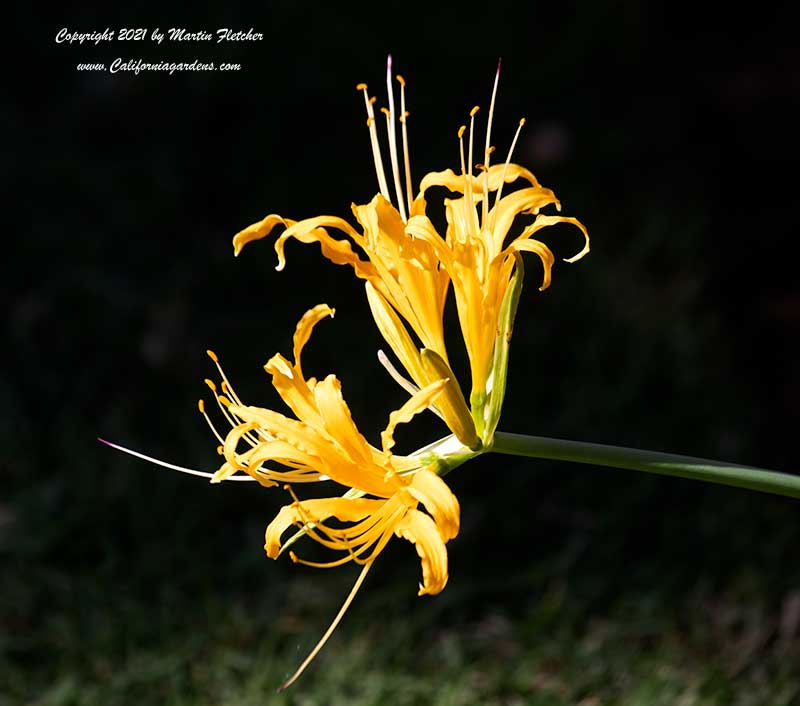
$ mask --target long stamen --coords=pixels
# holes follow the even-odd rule
[[[393,534],[393,526],[395,522],[395,518],[406,511],[398,508],[386,522],[382,534],[378,539],[372,540],[375,544],[373,551],[367,558],[363,559],[358,557],[354,557],[354,562],[370,565],[383,550]]]
[[[458,135],[460,151],[460,155],[461,167],[462,175],[466,177],[466,168],[464,152],[463,137],[464,133],[466,130],[466,126],[462,125],[458,131]],[[466,190],[466,182],[465,184],[465,192]]]
[[[399,385],[412,396],[418,392],[420,388],[402,375],[398,371],[383,351],[379,349],[377,355],[379,361],[395,382]]]
[[[96,439],[106,445],[117,450],[160,466],[173,470],[192,475],[208,478],[212,478],[214,474],[184,467],[168,463],[110,442],[100,438]],[[226,480],[241,481],[255,481],[256,479],[248,475],[235,475],[227,478]]]
[[[223,380],[221,386],[222,395],[216,395],[218,406],[233,429],[243,422],[241,418],[221,403],[220,399],[223,397],[231,398],[236,405],[243,407],[245,406],[232,389],[227,381]],[[273,441],[275,437],[260,427],[247,432],[241,438],[246,440],[250,445],[255,447],[263,441]]]
[[[396,135],[394,99],[391,76],[392,64],[392,58],[389,54],[387,61],[387,75],[386,77],[389,107],[388,120],[388,126],[390,153],[391,163],[394,182],[399,211],[403,221],[407,221],[406,212],[400,179]]]
[[[204,418],[212,432],[220,444],[224,444],[224,440],[217,430],[213,423],[206,412],[205,407],[204,401],[202,399],[198,401],[198,408],[201,414]]]
[[[241,407],[245,406],[236,393],[224,372],[219,361],[217,354],[211,350],[207,350],[207,354],[215,364],[219,372],[222,379],[221,387],[222,393],[232,400],[234,404]],[[206,378],[205,383],[213,392],[218,405],[224,417],[231,427],[236,427],[240,422],[235,417],[221,402],[221,396],[217,394],[215,384]],[[256,446],[259,442],[257,438],[249,432],[244,437],[252,446]],[[265,440],[271,440],[270,436],[258,431],[257,434]]]
[[[469,145],[468,149],[467,180],[467,194],[465,194],[470,221],[474,218],[474,205],[472,185],[473,150],[474,124],[474,118],[479,110],[479,106],[474,106],[470,112]]]
[[[368,117],[367,120],[375,168],[381,194],[389,201],[391,200],[386,182],[384,169],[376,130],[373,106],[376,98],[370,98],[367,89],[367,83],[361,83],[357,85],[357,90],[363,91],[366,109]]]
[[[228,410],[229,409],[220,402],[220,396],[213,381],[206,379],[204,382],[212,392],[217,405],[224,418],[228,422],[231,427],[236,427],[239,423]],[[219,434],[214,426],[208,417],[206,419],[218,440],[223,443]],[[201,408],[201,413],[205,414],[205,410]]]
[[[468,181],[468,177],[466,171],[465,157],[463,136],[466,130],[466,126],[462,125],[459,129],[458,134],[460,154],[461,168],[462,175],[464,178],[464,190],[465,198],[469,188]]]
[[[354,557],[350,555],[345,556],[339,559],[326,562],[317,562],[300,558],[291,550],[289,554],[291,562],[312,568],[328,569],[329,568],[336,568],[354,560]],[[322,543],[320,539],[314,537],[309,530],[308,536],[315,539],[318,543]]]
[[[496,195],[494,206],[496,207],[501,198],[503,186],[505,182],[505,176],[515,147],[522,128],[525,124],[526,120],[523,118],[520,120],[509,150],[505,163]]]
[[[382,350],[378,350],[378,358],[380,363],[387,371],[394,381],[412,396],[418,392],[420,388],[401,374],[391,362],[386,354]],[[444,421],[444,418],[440,410],[433,403],[428,407],[431,411]]]
[[[278,690],[279,692],[284,690],[290,686],[303,672],[320,651],[336,628],[352,602],[361,586],[373,562],[365,564],[354,585],[338,613],[325,633],[307,657],[294,673]]]
[[[239,423],[228,410],[220,401],[220,396],[217,392],[216,385],[210,379],[204,379],[205,383],[213,393],[215,401],[224,418],[228,422],[231,427],[236,427]],[[205,411],[203,400],[198,403],[203,405],[199,407],[201,413],[205,418],[212,431],[220,443],[224,443],[223,439],[216,429]]]
[[[485,145],[485,164],[486,170],[484,173],[484,195],[482,207],[482,216],[481,225],[485,228],[487,224],[488,216],[489,187],[488,172],[490,165],[490,156],[492,151],[490,147],[491,141],[491,133],[497,88],[498,88],[499,78],[501,65],[499,59],[492,93],[487,123],[487,127]]]
[[[409,114],[405,107],[405,80],[400,74],[395,77],[401,85],[401,111],[400,120],[402,127],[402,132],[406,189],[409,215],[411,211],[411,206],[413,199],[413,193],[410,166],[409,149],[407,131],[407,120]]]
[[[245,406],[236,394],[222,368],[217,355],[211,350],[206,350],[207,354],[215,364],[219,372],[223,382],[222,387],[222,391],[238,406]]]

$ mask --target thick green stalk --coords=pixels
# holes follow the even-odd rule
[[[567,461],[634,470],[664,475],[668,475],[729,485],[796,498],[800,498],[800,476],[694,457],[598,444],[500,432],[496,432],[491,451],[506,454]]]

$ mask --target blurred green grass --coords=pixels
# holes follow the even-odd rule
[[[451,545],[451,582],[439,597],[416,598],[419,564],[410,546],[397,541],[384,553],[337,633],[300,681],[282,695],[274,692],[315,643],[344,598],[355,575],[352,569],[317,571],[265,559],[259,546],[263,528],[254,509],[270,514],[259,489],[195,483],[113,457],[114,474],[141,477],[145,483],[114,498],[112,474],[96,480],[106,504],[85,525],[64,506],[49,506],[53,493],[34,491],[16,502],[17,516],[4,526],[0,558],[0,704],[52,706],[148,703],[174,705],[321,704],[461,704],[790,706],[800,700],[800,575],[790,558],[797,534],[797,510],[791,501],[698,484],[688,503],[686,481],[619,476],[616,512],[610,513],[589,482],[600,469],[507,463],[504,471],[525,476],[536,493],[523,501],[489,493],[484,504],[465,504],[463,532]],[[479,458],[471,476],[485,475],[503,458]],[[650,518],[656,494],[669,510]],[[456,492],[466,489],[470,476],[452,477]]]

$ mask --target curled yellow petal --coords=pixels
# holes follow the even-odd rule
[[[445,542],[455,537],[458,533],[460,526],[460,507],[457,499],[441,477],[426,469],[421,469],[414,474],[411,484],[406,488],[412,496],[424,505],[426,509],[433,517],[441,537]]]
[[[319,216],[294,223],[281,234],[275,243],[275,249],[278,256],[279,263],[276,269],[282,270],[285,265],[284,245],[286,240],[293,237],[302,242],[308,244],[319,241],[324,256],[336,264],[347,264],[352,266],[359,277],[366,278],[374,274],[370,263],[362,261],[353,251],[349,241],[345,240],[337,240],[329,235],[325,228],[330,227],[343,231],[357,243],[361,242],[361,236],[344,220],[338,217],[326,216]]]
[[[235,235],[233,239],[234,253],[237,257],[245,245],[251,242],[266,237],[278,225],[282,225],[289,227],[296,222],[289,219],[285,219],[276,214],[270,214],[260,221],[252,224]]]
[[[542,262],[544,271],[542,284],[539,288],[541,292],[549,287],[551,280],[551,271],[555,259],[553,254],[545,244],[539,241],[519,238],[511,243],[499,257],[509,255],[515,251],[523,251],[532,252],[538,255]]]
[[[438,380],[419,390],[399,409],[390,413],[388,425],[385,430],[381,433],[382,447],[385,456],[388,457],[395,443],[393,435],[397,424],[408,423],[415,415],[431,406],[433,402],[440,394],[447,384],[447,380]]]
[[[491,235],[494,254],[503,249],[503,244],[510,228],[516,217],[522,214],[538,213],[539,209],[552,204],[559,205],[558,200],[552,190],[542,187],[529,187],[514,192],[502,198],[489,213],[489,221],[491,225]]]
[[[560,223],[568,223],[576,226],[582,233],[584,237],[584,245],[580,252],[569,258],[565,258],[566,262],[572,263],[580,259],[590,252],[590,241],[587,229],[579,220],[573,217],[559,216],[555,216],[540,214],[531,225],[524,229],[518,238],[526,238],[535,233],[540,229]]]
[[[385,501],[365,498],[322,498],[320,499],[310,499],[284,506],[268,526],[265,533],[265,550],[268,556],[274,559],[279,555],[281,543],[281,537],[288,528],[295,525],[306,526],[322,522],[332,517],[344,522],[357,522],[373,514]]]
[[[321,425],[321,420],[309,384],[301,377],[302,373],[297,371],[282,355],[276,353],[263,368],[272,375],[272,384],[282,399],[298,418],[307,424],[314,425]]]
[[[425,175],[420,183],[420,192],[423,193],[428,189],[438,185],[458,193],[464,193],[468,183],[471,185],[473,194],[478,197],[483,194],[485,181],[488,181],[488,192],[497,191],[501,183],[510,183],[521,178],[526,180],[536,188],[539,184],[534,175],[527,169],[517,164],[510,163],[496,165],[489,168],[487,176],[471,176],[469,183],[463,174],[455,174],[450,168],[440,172],[432,172]]]
[[[294,447],[300,452],[323,459],[330,454],[331,441],[322,434],[312,432],[312,427],[302,421],[288,417],[278,412],[269,409],[251,406],[237,406],[233,405],[229,407],[231,413],[245,422],[253,424],[252,428],[286,442]]]
[[[316,404],[328,433],[344,451],[351,460],[357,463],[370,463],[372,456],[368,444],[357,428],[353,420],[349,409],[341,394],[341,383],[334,375],[330,375],[317,385],[314,391]]]
[[[241,464],[238,460],[237,448],[242,438],[251,431],[258,429],[259,424],[251,422],[246,422],[235,427],[229,432],[224,441],[223,448],[223,453],[229,466],[237,470],[246,470],[245,466]],[[218,477],[216,473],[211,482],[218,482],[224,478]],[[220,474],[221,469],[217,473]]]
[[[325,304],[319,304],[306,312],[301,318],[297,325],[293,338],[294,368],[302,378],[301,354],[304,347],[308,341],[313,330],[316,324],[326,317],[334,317],[335,313],[334,309]]]
[[[417,595],[433,595],[442,591],[446,585],[448,578],[448,558],[444,542],[434,521],[430,516],[418,510],[413,509],[408,511],[396,526],[394,531],[396,536],[401,537],[413,543],[421,560],[423,579]]]
[[[453,254],[450,248],[438,233],[430,220],[425,214],[420,214],[412,217],[409,221],[406,227],[407,232],[415,238],[425,241],[429,244],[441,262],[447,272],[451,274],[454,272],[454,259]]]

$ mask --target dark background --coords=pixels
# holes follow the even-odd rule
[[[278,350],[288,356],[295,322],[308,307],[323,301],[337,308],[336,320],[320,324],[306,352],[309,374],[337,373],[358,424],[372,442],[403,398],[374,359],[379,345],[360,284],[349,271],[322,260],[317,246],[287,245],[288,267],[278,274],[270,241],[255,242],[234,260],[230,240],[239,229],[273,211],[297,219],[325,213],[349,217],[349,204],[367,202],[376,190],[362,101],[354,85],[365,80],[382,103],[386,53],[407,81],[414,183],[427,172],[458,166],[456,132],[475,103],[486,109],[497,59],[503,61],[493,140],[503,155],[521,116],[529,120],[515,154],[590,229],[592,253],[576,265],[557,264],[551,289],[540,295],[532,257],[512,348],[503,430],[687,453],[797,472],[798,337],[800,302],[795,260],[797,141],[800,58],[788,9],[768,3],[746,17],[644,2],[496,3],[477,12],[465,7],[267,3],[257,10],[132,5],[123,16],[109,8],[73,9],[59,18],[21,9],[30,57],[7,76],[7,232],[2,287],[6,290],[0,387],[0,553],[19,580],[5,579],[3,623],[15,633],[40,629],[44,606],[92,606],[111,586],[137,600],[164,592],[268,590],[279,613],[282,586],[298,569],[261,558],[262,531],[287,496],[248,486],[213,486],[120,456],[94,441],[98,435],[177,463],[214,471],[216,444],[195,409],[212,369],[205,348],[214,348],[241,395],[252,404],[279,405],[260,366]],[[602,606],[621,584],[668,585],[680,596],[702,580],[722,586],[745,570],[758,576],[758,589],[777,600],[800,582],[796,561],[784,561],[800,530],[797,503],[747,492],[621,471],[484,456],[449,477],[462,505],[463,530],[451,547],[451,585],[438,601],[464,615],[489,601],[515,606],[540,590],[529,568],[549,558],[570,574]],[[222,27],[263,32],[263,42],[55,44],[56,31],[155,26],[213,30]],[[75,71],[76,63],[117,58],[239,62],[239,73],[107,74]],[[411,604],[419,568],[413,549],[392,546],[372,579],[377,587],[403,581]],[[565,226],[543,234],[558,256],[570,256],[578,245],[577,235]],[[399,435],[401,452],[440,434],[421,421]],[[22,666],[40,664],[43,641],[11,650]]]

